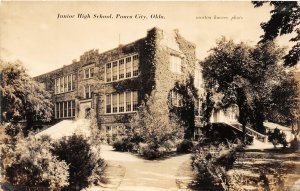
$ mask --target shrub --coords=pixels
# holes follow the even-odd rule
[[[116,151],[127,152],[132,152],[134,147],[134,143],[131,141],[130,140],[128,137],[124,137],[120,138],[115,141],[114,140],[113,147]]]
[[[286,135],[277,128],[275,128],[273,132],[270,129],[267,133],[268,137],[268,141],[272,142],[275,148],[278,144],[282,144],[284,148],[285,147],[287,146]]]
[[[140,154],[146,158],[147,159],[152,160],[150,159],[155,159],[160,157],[163,156],[164,151],[163,150],[159,151],[158,149],[155,149],[153,145],[151,146],[147,144],[143,143],[140,143],[139,146],[139,154]]]
[[[211,146],[201,147],[193,153],[192,160],[192,164],[193,168],[197,171],[197,179],[198,185],[200,189],[207,190],[228,190],[228,182],[229,178],[226,173],[228,169],[232,168],[233,164],[236,159],[235,155],[237,147],[230,145],[229,147],[222,144],[218,146]]]
[[[296,138],[294,138],[290,143],[290,147],[291,149],[296,151],[300,149],[300,141]]]
[[[180,153],[189,153],[193,150],[194,146],[194,143],[190,140],[184,139],[181,143],[177,145],[177,152]]]
[[[25,140],[25,138],[18,140],[15,147],[9,150],[6,154],[6,159],[10,160],[4,160],[4,164],[5,174],[9,182],[15,186],[22,187],[46,187],[52,190],[58,190],[68,185],[68,165],[63,161],[58,160],[50,151],[51,147],[50,138],[45,136],[38,139],[33,136],[34,135],[29,135]]]
[[[104,160],[100,157],[101,144],[104,138],[104,133],[98,125],[97,123],[96,116],[95,117],[96,113],[93,109],[91,109],[90,113],[90,117],[89,132],[90,130],[89,136],[87,141],[90,146],[91,152],[91,160],[95,165],[93,169],[91,174],[88,179],[89,184],[99,185],[103,178],[104,169],[106,165]]]
[[[164,115],[159,115],[150,112],[143,106],[139,108],[139,112],[135,115],[131,122],[131,129],[127,131],[123,139],[119,141],[115,142],[114,147],[117,151],[117,149],[125,151],[128,150],[132,152],[137,152],[141,155],[148,159],[153,159],[165,156],[167,154],[171,151],[176,148],[177,142],[183,138],[183,129],[175,122],[169,119],[169,117]]]
[[[70,185],[68,186],[66,190],[79,190],[88,186],[91,180],[92,179],[88,179],[93,175],[93,171],[103,172],[104,164],[103,160],[97,157],[93,154],[92,149],[85,138],[81,135],[75,135],[75,134],[69,137],[63,137],[59,142],[55,143],[52,151],[54,155],[56,155],[60,160],[64,160],[70,166],[69,171],[70,175],[69,180]]]

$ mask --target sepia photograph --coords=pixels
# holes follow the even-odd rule
[[[300,1],[73,1],[22,1],[0,0],[0,190],[7,191],[300,191]]]

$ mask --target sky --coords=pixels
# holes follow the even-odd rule
[[[7,61],[11,61],[18,60],[22,61],[31,76],[36,76],[56,69],[72,63],[72,60],[77,59],[86,51],[93,49],[98,49],[100,53],[114,48],[120,44],[126,44],[146,36],[147,30],[156,27],[168,30],[178,29],[182,36],[197,45],[196,51],[197,57],[201,60],[207,56],[210,49],[215,46],[216,40],[222,36],[232,39],[237,42],[244,41],[248,42],[253,45],[259,41],[259,37],[263,34],[263,30],[259,27],[261,22],[269,20],[271,7],[267,6],[256,8],[249,2],[161,2],[153,1],[151,2],[1,2],[0,7],[0,58]],[[279,44],[283,46],[292,46],[288,41],[289,37],[287,36],[279,39]],[[98,18],[92,18],[94,14],[99,15],[112,15],[113,18],[102,19]],[[74,18],[58,18],[58,14],[63,15],[75,15]],[[91,18],[77,18],[78,14],[89,14]],[[134,18],[116,18],[117,14],[124,16],[131,16]],[[135,15],[148,17],[146,19],[136,19]],[[160,15],[164,18],[150,18],[152,15]],[[223,17],[223,19],[215,19],[215,17]]]

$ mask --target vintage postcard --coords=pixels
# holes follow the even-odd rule
[[[299,41],[300,6],[298,1],[280,1],[262,2],[240,1],[77,1],[0,1],[0,77],[1,129],[0,133],[1,149],[1,175],[0,190],[40,190],[137,191],[214,190],[235,191],[248,190],[293,191],[300,190],[300,107],[299,103],[300,93]]]

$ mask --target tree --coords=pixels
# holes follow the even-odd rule
[[[73,134],[72,136],[68,137],[64,137],[58,142],[54,144],[54,148],[52,150],[53,155],[57,156],[59,160],[65,161],[69,166],[69,185],[65,190],[80,190],[85,187],[89,186],[90,176],[92,175],[95,168],[99,167],[98,163],[99,164],[103,163],[103,159],[96,159],[91,147],[86,139],[81,135],[77,135]]]
[[[226,40],[224,37],[217,41],[217,46],[211,49],[210,55],[202,62],[203,70],[203,74],[208,92],[212,89],[217,93],[222,93],[223,95],[220,105],[221,108],[227,108],[235,104],[239,107],[239,121],[243,127],[244,135],[246,125],[249,124],[256,130],[261,133],[265,133],[265,129],[263,123],[265,119],[275,122],[283,123],[282,119],[293,118],[295,108],[288,106],[295,105],[296,101],[294,96],[296,93],[296,86],[295,81],[287,77],[291,74],[280,65],[280,60],[283,54],[283,49],[279,48],[274,42],[268,42],[252,47],[244,43],[235,44],[232,40]],[[281,89],[285,84],[288,79],[290,86],[284,87],[285,97],[277,95],[283,90]],[[283,107],[285,111],[281,111]]]
[[[189,140],[193,139],[194,135],[195,127],[195,100],[197,100],[198,99],[197,90],[194,86],[194,81],[193,77],[190,76],[185,83],[182,83],[176,82],[173,90],[175,91],[182,96],[181,103],[182,101],[182,106],[180,107],[174,107],[171,102],[171,94],[170,92],[169,99],[169,109],[170,113],[175,115],[176,116],[174,117],[180,121],[182,126],[185,130],[184,138]]]
[[[15,186],[38,187],[46,187],[52,190],[59,190],[69,184],[68,181],[69,172],[68,171],[69,167],[65,161],[61,161],[56,158],[50,151],[52,147],[50,138],[48,137],[35,138],[31,133],[27,138],[20,137],[18,140],[14,148],[9,145],[10,143],[9,136],[2,148],[3,166],[5,172],[5,176],[9,182]]]
[[[289,50],[288,54],[284,56],[285,62],[284,60],[286,66],[292,66],[296,65],[299,60],[300,56],[300,30],[299,26],[300,22],[300,7],[297,1],[272,1],[268,2],[264,1],[253,1],[254,7],[260,7],[264,5],[262,4],[268,3],[275,8],[271,11],[271,17],[269,21],[261,23],[261,26],[265,33],[260,37],[262,38],[260,42],[261,43],[276,39],[276,37],[292,33],[296,33],[296,36],[290,39],[291,42],[297,43]]]
[[[0,69],[2,73],[2,77],[0,89],[2,94],[1,107],[1,117],[3,121],[7,122],[16,123],[26,119],[27,125],[26,130],[31,129],[34,121],[39,120],[43,122],[47,122],[51,120],[52,112],[52,104],[50,98],[51,95],[46,91],[43,85],[35,81],[27,74],[25,69],[20,61],[17,61],[13,63],[5,62],[0,60]]]

